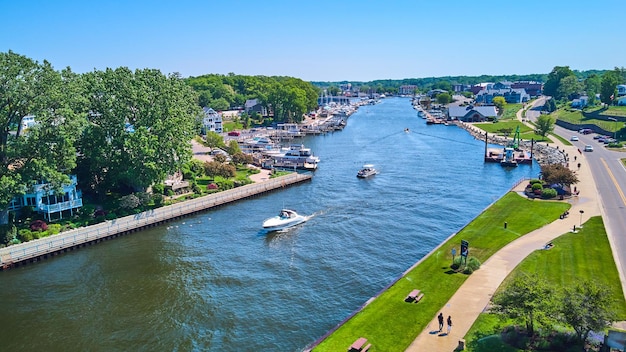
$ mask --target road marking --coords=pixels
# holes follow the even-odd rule
[[[605,167],[617,190],[621,198],[624,205],[626,206],[626,197],[623,192],[619,186],[619,185],[613,174],[609,168],[607,163],[606,162],[603,158],[599,159],[601,160]]]

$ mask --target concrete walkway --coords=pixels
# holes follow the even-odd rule
[[[480,313],[484,311],[494,293],[509,273],[525,258],[534,251],[540,249],[547,243],[578,226],[586,221],[591,217],[601,215],[600,204],[595,182],[587,165],[585,156],[579,152],[575,146],[565,146],[559,141],[552,143],[570,155],[569,167],[577,173],[580,182],[576,185],[580,193],[579,197],[574,197],[567,201],[572,204],[569,216],[563,220],[557,220],[516,240],[503,248],[482,264],[480,269],[474,272],[444,306],[440,310],[446,318],[451,315],[453,326],[449,336],[438,334],[438,318],[435,316],[426,328],[417,337],[406,351],[453,351],[458,346],[459,340],[464,337]],[[578,171],[577,163],[581,163],[581,167]],[[523,189],[525,182],[518,186]],[[578,160],[573,161],[575,154]]]

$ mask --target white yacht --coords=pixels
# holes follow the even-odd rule
[[[263,228],[268,231],[275,231],[285,229],[299,224],[304,222],[308,220],[308,217],[299,214],[295,211],[290,209],[282,209],[278,215],[267,219],[263,222]]]
[[[357,177],[361,178],[365,178],[378,174],[378,170],[376,170],[372,164],[366,164],[365,166],[364,164],[362,169],[358,171],[357,176]]]

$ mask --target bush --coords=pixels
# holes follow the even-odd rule
[[[528,182],[532,185],[539,183],[539,184],[543,184],[543,181],[538,179],[532,179]]]
[[[545,188],[544,190],[543,188],[542,197],[544,199],[548,199],[553,198],[557,196],[557,192],[555,189],[551,188]]]
[[[48,227],[48,231],[50,234],[51,235],[55,235],[61,232],[62,226],[61,224],[50,224]]]
[[[9,224],[5,225],[0,225],[0,244],[10,244],[15,238],[16,240],[17,233],[17,229],[15,225]]]
[[[117,216],[115,212],[112,212],[108,213],[105,217],[106,220],[112,220],[117,218]]]
[[[42,231],[46,231],[48,228],[48,226],[46,222],[42,220],[34,220],[30,225],[30,230],[33,231],[37,231],[41,232]]]
[[[152,190],[153,194],[163,195],[164,191],[164,184],[160,183],[152,186]]]
[[[468,259],[467,266],[469,267],[474,271],[479,269],[481,265],[481,262],[475,257],[471,257]]]
[[[153,198],[153,203],[154,201],[155,206],[159,207],[163,205],[163,198],[162,194],[154,194],[152,198]]]
[[[533,183],[532,185],[532,189],[533,191],[542,190],[543,188],[543,187],[542,183]]]
[[[131,195],[124,196],[119,199],[119,206],[120,208],[129,209],[133,209],[138,207],[141,203],[141,201],[139,197],[138,197],[134,194],[129,194]]]
[[[609,143],[608,146],[610,148],[623,148],[623,147],[622,143]]]
[[[18,231],[18,237],[22,242],[26,242],[30,241],[34,239],[34,237],[32,233],[29,229],[22,229]]]

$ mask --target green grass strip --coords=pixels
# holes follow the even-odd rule
[[[465,281],[468,276],[450,270],[452,248],[456,248],[458,253],[462,238],[470,243],[470,254],[483,262],[508,243],[555,220],[570,207],[569,203],[548,201],[533,201],[521,196],[515,192],[509,192],[488,208],[458,233],[451,238],[376,298],[368,305],[330,335],[316,347],[313,351],[344,351],[359,337],[366,337],[373,347],[370,351],[398,351],[406,349],[410,344]],[[426,295],[419,303],[407,303],[403,300],[411,290],[418,288]],[[507,228],[503,229],[506,221]]]

